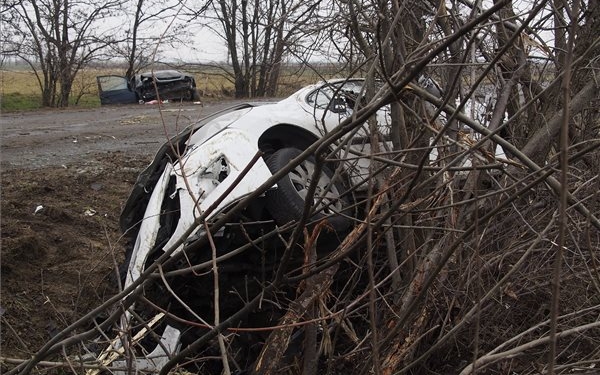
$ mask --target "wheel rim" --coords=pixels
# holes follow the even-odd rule
[[[339,212],[342,208],[342,204],[339,198],[340,193],[335,184],[332,184],[331,178],[324,173],[321,173],[317,182],[313,202],[317,211],[321,211],[326,214],[333,214],[335,211]],[[307,198],[308,189],[311,184],[311,179],[314,173],[315,168],[315,164],[308,160],[306,160],[290,171],[288,176],[295,190],[304,202]]]

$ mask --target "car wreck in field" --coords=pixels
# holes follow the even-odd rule
[[[350,230],[364,208],[359,203],[369,187],[371,150],[388,148],[391,120],[389,106],[383,106],[370,117],[375,122],[377,137],[373,137],[366,122],[326,146],[320,147],[320,141],[334,134],[346,120],[351,119],[360,103],[365,102],[364,79],[325,81],[308,86],[279,102],[259,105],[242,104],[212,115],[192,125],[163,145],[150,165],[140,175],[123,209],[120,226],[132,242],[122,269],[123,289],[134,292],[143,284],[143,297],[135,302],[121,320],[121,332],[137,343],[133,362],[115,358],[116,367],[133,366],[136,370],[155,371],[180,361],[197,370],[219,373],[222,369],[213,327],[223,321],[233,321],[227,344],[240,371],[250,368],[258,357],[267,333],[257,327],[275,326],[283,314],[298,285],[280,282],[303,273],[307,255],[294,241],[310,235],[321,237],[319,251],[334,248]],[[106,352],[113,351],[122,346],[122,336]],[[300,327],[290,346],[304,335]]]
[[[196,86],[195,78],[192,75],[175,70],[159,70],[137,74],[129,80],[125,77],[121,76],[111,75],[100,76],[96,77],[97,81],[100,100],[102,105],[115,104],[130,104],[142,102],[150,102],[154,100],[177,100],[196,101],[200,99]]]

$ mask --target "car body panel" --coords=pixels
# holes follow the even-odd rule
[[[157,213],[161,207],[160,197],[167,199],[164,193],[170,176],[175,178],[175,187],[181,209],[179,219],[172,235],[162,249],[166,251],[180,240],[182,235],[192,227],[198,226],[196,219],[209,208],[230,189],[258,150],[254,146],[257,141],[252,136],[235,129],[226,129],[217,137],[213,137],[199,147],[195,147],[173,165],[167,164],[148,205],[135,247],[136,257],[144,257],[143,261],[136,262],[127,277],[132,276],[131,281],[135,280],[135,276],[140,274],[146,257],[154,248],[154,242],[160,226]],[[238,184],[221,200],[207,217],[208,220],[226,207],[258,189],[272,175],[262,158],[258,160],[244,177],[243,182]],[[185,243],[179,243],[176,251],[180,251]],[[227,175],[221,181],[219,176],[223,171]]]
[[[138,98],[135,92],[131,90],[129,83],[125,77],[112,75],[107,75],[105,76],[100,76],[96,77],[98,86],[99,96],[102,105],[119,104],[132,104],[138,102]]]
[[[169,179],[170,174],[173,169],[171,165],[166,165],[164,170],[151,195],[146,208],[144,217],[141,222],[140,227],[133,249],[130,263],[126,277],[126,281],[125,285],[129,285],[138,278],[142,272],[149,250],[153,248],[158,232],[160,225],[160,216],[154,213],[160,212],[160,210]]]

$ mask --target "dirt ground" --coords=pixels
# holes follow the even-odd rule
[[[1,254],[1,290],[0,303],[1,325],[1,357],[27,358],[54,335],[115,292],[115,266],[123,260],[124,245],[118,225],[120,210],[138,174],[151,160],[154,153],[165,140],[195,120],[233,104],[233,102],[198,105],[168,104],[160,112],[157,106],[145,105],[106,107],[89,110],[73,109],[1,114],[1,204],[0,208]]]

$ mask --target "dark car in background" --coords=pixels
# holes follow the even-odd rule
[[[100,100],[102,105],[113,104],[127,104],[143,102],[149,102],[155,100],[199,100],[199,94],[196,88],[196,82],[192,75],[175,70],[160,70],[138,74],[129,80],[123,76],[110,75],[98,76],[97,80]]]

